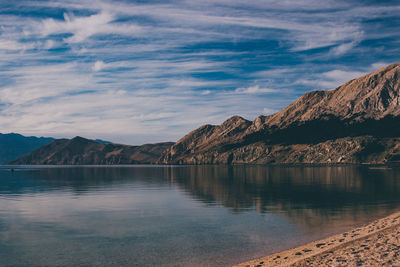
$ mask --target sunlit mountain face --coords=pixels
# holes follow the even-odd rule
[[[280,110],[306,92],[316,89],[333,89],[347,81],[399,61],[399,37],[400,7],[398,1],[263,1],[240,2],[224,1],[74,1],[1,1],[0,6],[0,123],[0,133],[16,132],[26,135],[70,138],[77,135],[133,145],[177,140],[186,133],[206,123],[218,124],[235,114],[251,120],[260,115],[267,115]]]

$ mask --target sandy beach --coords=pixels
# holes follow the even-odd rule
[[[250,267],[257,266],[400,266],[400,211],[389,216],[372,222],[368,224],[337,235],[331,236],[327,238],[309,243],[301,246],[236,265],[242,267],[246,266]]]

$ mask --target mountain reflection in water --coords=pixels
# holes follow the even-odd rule
[[[337,232],[388,214],[398,209],[400,205],[400,168],[369,168],[365,166],[305,167],[259,166],[138,166],[98,167],[35,167],[17,168],[11,173],[7,167],[0,169],[0,256],[4,265],[24,264],[53,265],[70,263],[81,264],[120,265],[134,262],[138,264],[226,265],[283,249]],[[50,247],[58,256],[54,258],[42,253]],[[49,241],[43,242],[42,237],[47,237]]]

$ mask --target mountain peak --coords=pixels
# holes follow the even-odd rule
[[[89,139],[84,138],[80,136],[76,136],[69,141],[89,141]]]
[[[245,127],[250,126],[248,125],[252,123],[248,120],[247,120],[242,117],[235,115],[223,122],[219,127],[220,127],[225,130],[231,130],[240,127]]]
[[[293,103],[281,111],[269,117],[266,123],[269,126],[276,126],[283,127],[291,124],[295,122],[301,122],[319,119],[325,116],[336,117],[342,119],[353,119],[357,120],[376,119],[380,119],[389,115],[395,116],[400,115],[400,73],[400,63],[396,63],[380,69],[374,72],[352,80],[333,90],[325,91],[313,91],[305,94]]]
[[[376,71],[372,73],[366,75],[372,75],[372,76],[376,75],[380,75],[385,74],[388,72],[393,70],[399,72],[400,70],[400,62],[396,62],[398,63],[391,64],[387,66],[383,67]]]
[[[362,144],[352,146],[347,140],[340,140],[337,147],[332,147],[334,142],[328,140],[338,140],[342,138],[367,135],[379,138],[386,137],[394,138],[400,136],[400,132],[397,127],[400,123],[400,62],[380,69],[374,72],[352,80],[333,90],[324,91],[320,90],[306,93],[281,111],[268,116],[259,116],[252,123],[238,116],[233,116],[220,125],[201,127],[193,131],[180,140],[164,154],[161,163],[183,163],[198,164],[211,163],[281,162],[287,159],[292,162],[309,160],[337,148],[337,160],[341,161],[342,154],[354,149],[354,154],[354,160],[362,154]],[[321,146],[326,148],[316,151],[314,155],[305,156],[309,148],[303,151],[304,145],[292,148],[279,146],[294,144],[314,144],[319,142],[329,142]],[[294,158],[284,151],[294,151],[298,158]],[[371,139],[360,137],[359,141]],[[389,148],[389,143],[385,143]]]
[[[228,123],[244,122],[249,121],[240,116],[236,115],[233,116],[224,121],[223,124]]]

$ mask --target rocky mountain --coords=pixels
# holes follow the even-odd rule
[[[81,165],[124,164],[144,164],[155,163],[163,151],[174,144],[170,142],[154,144],[147,144],[139,146],[133,146],[109,143],[99,142],[80,137],[76,137],[72,139],[58,139],[51,142],[16,160],[9,162],[9,164],[22,165]]]
[[[171,164],[237,164],[252,163],[256,164],[275,163],[386,163],[400,160],[399,140],[400,139],[400,63],[390,65],[375,72],[350,81],[333,90],[309,92],[281,111],[269,116],[260,116],[252,122],[237,116],[232,117],[220,125],[205,125],[187,134],[163,154],[159,162]]]
[[[28,137],[18,134],[14,133],[7,134],[0,134],[0,164],[2,164],[18,158],[25,154],[26,154],[54,140],[54,138],[36,137],[32,136]]]

